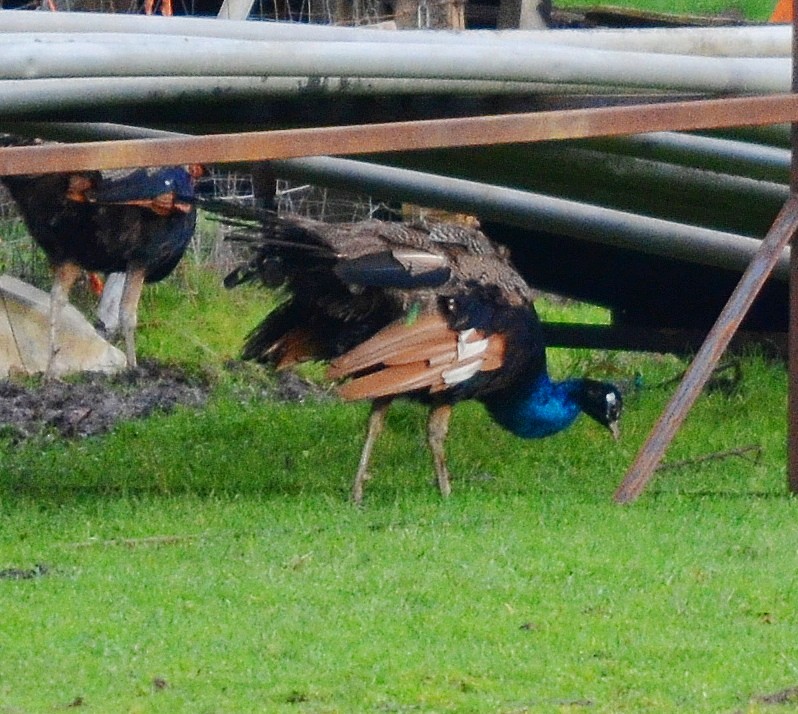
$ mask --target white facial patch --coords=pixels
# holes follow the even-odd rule
[[[609,392],[605,395],[606,405],[606,415],[608,419],[617,419],[620,412],[620,407],[619,398],[617,394],[613,392]]]

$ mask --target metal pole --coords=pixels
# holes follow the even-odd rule
[[[27,113],[42,117],[49,112],[55,114],[68,109],[80,109],[88,118],[97,113],[104,113],[109,105],[114,106],[193,105],[200,121],[205,103],[222,104],[244,100],[255,101],[317,97],[356,97],[434,94],[454,97],[463,96],[495,95],[525,97],[555,91],[560,97],[586,91],[587,87],[572,85],[557,87],[536,83],[477,80],[361,78],[325,77],[323,81],[310,77],[209,77],[119,77],[112,81],[99,77],[23,80],[0,80],[0,117],[17,117]],[[610,93],[610,88],[606,86],[588,88],[597,93]]]
[[[644,444],[614,496],[616,503],[627,503],[636,499],[651,479],[658,464],[724,351],[774,267],[784,249],[790,242],[798,227],[798,197],[794,193],[785,204],[749,266],[683,378],[682,382]]]
[[[721,268],[742,273],[756,254],[761,241],[743,236],[536,193],[417,171],[339,158],[318,156],[312,157],[270,161],[269,165],[279,177],[374,195],[387,195],[399,200],[446,210],[475,213],[485,219],[507,222],[518,226],[560,234],[584,240]],[[5,125],[0,121],[0,130],[65,140],[136,138],[163,138],[185,136],[177,133],[112,124],[29,123]],[[778,261],[772,278],[787,282],[790,256],[785,252]]]
[[[789,307],[790,313],[788,333],[788,347],[789,351],[788,364],[788,459],[787,467],[789,491],[798,494],[798,250],[791,250],[789,289]],[[798,195],[798,121],[791,124],[791,141],[792,155],[790,185],[792,198]],[[793,94],[798,92],[798,0],[793,0],[793,37],[792,56],[793,64],[792,87]],[[793,246],[797,245],[794,239]]]
[[[760,180],[787,184],[789,180],[791,160],[790,149],[767,146],[757,143],[672,132],[658,132],[611,139],[592,139],[588,146],[611,154],[615,153],[662,161],[674,164],[681,164],[697,169],[737,175]]]
[[[0,152],[0,175],[123,168],[134,166],[158,166],[188,163],[222,163],[326,155],[345,155],[462,146],[478,146],[559,139],[631,134],[650,131],[703,129],[737,125],[763,125],[794,120],[798,115],[798,96],[789,93],[779,95],[551,111],[530,113],[343,126],[139,140],[115,141],[101,143],[3,148]]]
[[[577,84],[590,84],[692,91],[761,93],[789,91],[790,65],[786,58],[722,58],[601,50],[550,45],[514,46],[500,49],[488,44],[408,44],[361,42],[259,42],[210,38],[167,38],[107,37],[102,41],[54,34],[32,35],[0,42],[0,79],[33,79],[101,76],[105,77],[146,76],[314,76],[508,80]]]

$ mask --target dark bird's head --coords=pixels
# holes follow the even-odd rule
[[[622,398],[619,390],[612,384],[584,378],[581,382],[576,398],[583,412],[608,429],[614,438],[618,439],[620,433],[618,423],[622,410]]]

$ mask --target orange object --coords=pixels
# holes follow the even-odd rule
[[[101,296],[104,289],[104,282],[100,275],[93,272],[88,272],[88,279],[90,288],[93,293],[98,296]]]
[[[160,11],[162,16],[173,16],[173,11],[172,0],[160,0]],[[146,15],[150,15],[154,14],[158,0],[144,0],[144,12]]]
[[[778,0],[778,1],[769,19],[769,23],[787,23],[792,22],[793,16],[792,10],[793,8],[793,0]]]
[[[89,200],[85,193],[93,188],[93,184],[91,180],[82,174],[74,174],[69,176],[66,198],[69,200],[83,203]]]

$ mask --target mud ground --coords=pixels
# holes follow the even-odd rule
[[[145,418],[154,413],[167,413],[179,406],[201,408],[206,402],[213,387],[212,379],[187,372],[179,367],[148,361],[136,369],[115,375],[87,374],[75,379],[48,382],[38,378],[19,380],[0,380],[0,438],[17,443],[36,436],[52,435],[70,438],[97,435],[108,431],[121,421]],[[291,373],[258,376],[258,371],[244,369],[239,362],[227,366],[240,379],[249,380],[241,390],[250,394],[254,391],[259,398],[283,401],[302,401],[308,398],[325,398],[326,392]]]

